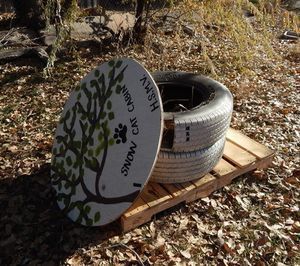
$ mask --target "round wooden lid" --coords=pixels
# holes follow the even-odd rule
[[[68,216],[72,220],[87,226],[105,225],[119,218],[132,204],[150,177],[160,146],[162,134],[162,105],[158,89],[149,72],[133,59],[123,59],[113,60],[98,67],[92,71],[81,81],[80,86],[73,91],[66,103],[57,128],[54,141],[51,169],[52,184],[57,193],[58,205]]]

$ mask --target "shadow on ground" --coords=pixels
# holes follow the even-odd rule
[[[26,175],[20,176],[14,179],[10,178],[0,180],[0,208],[1,212],[0,221],[0,265],[52,265],[61,264],[64,260],[78,249],[86,246],[99,244],[104,240],[110,237],[121,233],[119,228],[116,223],[100,228],[89,228],[77,225],[62,215],[56,203],[55,197],[55,193],[50,184],[50,166],[46,163],[37,173],[30,175]]]

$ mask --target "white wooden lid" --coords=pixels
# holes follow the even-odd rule
[[[72,220],[85,225],[92,226],[105,225],[119,218],[131,205],[149,179],[159,151],[162,134],[162,105],[158,89],[149,72],[133,59],[122,59],[113,60],[98,67],[89,73],[81,82],[80,86],[72,92],[64,107],[55,135],[51,168],[52,184],[57,193],[58,205],[68,216]]]

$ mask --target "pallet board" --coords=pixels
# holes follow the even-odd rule
[[[200,198],[206,197],[215,191],[231,183],[233,179],[241,175],[256,169],[262,169],[267,167],[271,164],[274,154],[270,149],[246,136],[238,131],[230,128],[227,133],[224,153],[222,158],[212,171],[200,179],[179,184],[162,184],[149,182],[144,189],[138,198],[128,211],[121,216],[120,220],[121,226],[123,231],[128,231],[141,225],[151,220],[154,215],[160,212],[168,209],[181,203],[186,203],[194,201]]]

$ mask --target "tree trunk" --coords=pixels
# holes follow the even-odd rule
[[[134,28],[134,37],[136,41],[143,43],[144,37],[142,24],[143,20],[143,16],[145,4],[145,0],[137,0],[136,11],[136,22]]]

